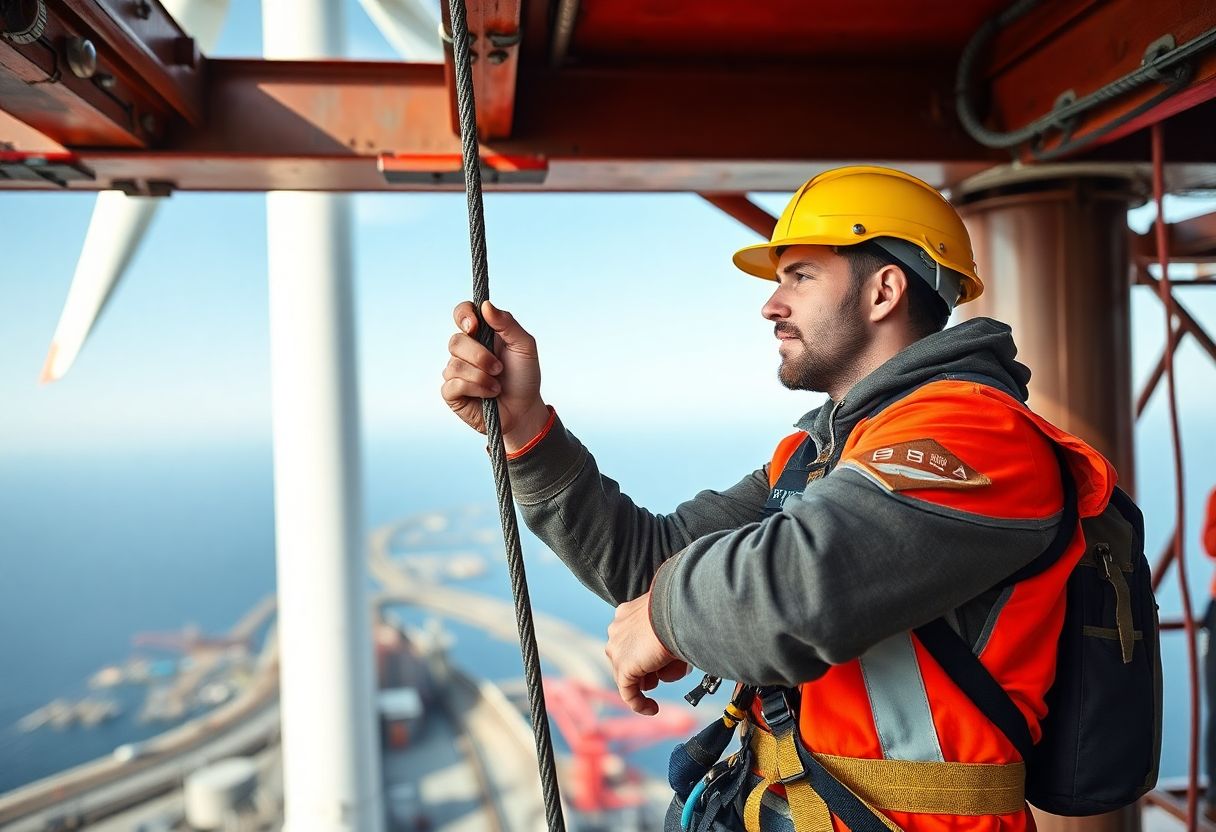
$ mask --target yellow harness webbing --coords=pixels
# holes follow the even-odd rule
[[[878,820],[894,832],[901,830],[879,810],[964,816],[1012,814],[1024,808],[1025,765],[1021,762],[1006,764],[980,764],[848,758],[815,753],[813,757],[873,811]],[[797,751],[797,730],[789,730],[778,736],[753,727],[749,736],[755,767],[763,778],[748,796],[743,819],[748,832],[760,832],[759,818],[762,796],[775,782],[784,784],[795,832],[830,832],[832,825],[829,809],[821,797],[812,790]]]

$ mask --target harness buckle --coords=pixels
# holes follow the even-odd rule
[[[761,711],[765,721],[774,735],[781,733],[795,722],[795,717],[789,688],[762,688],[759,694],[761,699]]]
[[[774,783],[786,786],[800,781],[809,780],[809,775],[804,769],[799,771],[773,780]]]

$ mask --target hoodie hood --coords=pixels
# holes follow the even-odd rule
[[[832,447],[832,434],[847,435],[858,422],[879,407],[935,377],[948,374],[981,375],[991,378],[1023,403],[1028,397],[1029,368],[1015,359],[1017,351],[1009,326],[993,319],[981,317],[969,320],[918,340],[901,351],[855,384],[839,402],[830,401],[803,416],[794,426],[810,434],[819,451]]]

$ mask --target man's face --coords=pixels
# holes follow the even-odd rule
[[[778,286],[762,309],[763,317],[773,322],[781,359],[778,378],[788,388],[832,393],[855,373],[860,352],[869,338],[868,322],[862,313],[861,283],[852,279],[848,262],[828,246],[792,246],[782,251],[778,266]]]

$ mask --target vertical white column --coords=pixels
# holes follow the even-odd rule
[[[345,195],[277,192],[267,194],[272,393],[285,827],[289,832],[380,832],[383,827],[380,768],[376,742],[373,666],[360,493],[358,409],[351,279],[351,208]],[[340,0],[263,0],[264,53],[267,58],[315,59],[340,55],[342,40]]]

